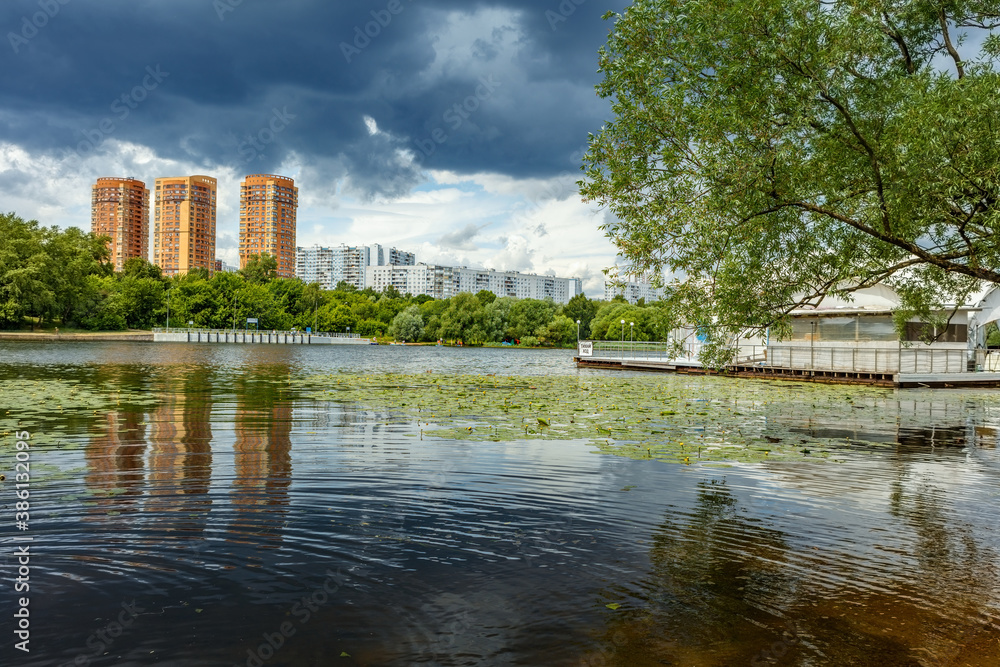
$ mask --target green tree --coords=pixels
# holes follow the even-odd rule
[[[630,334],[630,328],[634,334],[634,327],[630,327],[630,323],[641,321],[643,310],[626,302],[610,301],[601,305],[591,323],[592,335],[597,340],[619,340],[623,338],[628,341]]]
[[[540,337],[545,336],[545,328],[555,315],[556,305],[550,300],[522,299],[514,302],[511,308],[507,319],[509,335],[520,340],[529,336]]]
[[[298,325],[300,329],[304,330],[308,327],[315,331],[318,330],[318,315],[319,309],[325,302],[326,297],[318,283],[312,283],[303,287],[302,291],[299,297],[299,320]]]
[[[0,326],[5,328],[19,326],[25,317],[43,313],[52,307],[55,302],[55,295],[47,279],[52,265],[43,245],[42,234],[36,221],[26,221],[11,213],[0,215]]]
[[[497,295],[493,292],[488,290],[481,290],[474,295],[483,307],[492,303],[497,299]]]
[[[277,277],[277,258],[267,253],[263,253],[259,255],[255,254],[250,255],[244,267],[240,270],[240,274],[249,282],[253,283],[262,284],[272,280]]]
[[[391,336],[398,340],[414,342],[418,341],[422,338],[424,330],[424,322],[419,305],[411,305],[396,315],[393,319],[389,332]]]
[[[45,249],[52,262],[48,280],[54,296],[51,311],[47,314],[52,318],[58,318],[66,325],[76,324],[87,312],[87,305],[94,300],[94,294],[90,292],[90,283],[85,279],[89,276],[111,276],[113,271],[106,239],[73,227],[60,231],[53,227],[44,231]],[[149,265],[144,259],[137,260]]]
[[[424,329],[424,340],[432,340],[441,337],[440,327],[441,317],[442,313],[448,308],[449,300],[438,300],[430,299],[420,304],[421,313],[425,324]]]
[[[575,346],[577,326],[575,321],[563,315],[557,315],[553,320],[546,325],[542,339],[545,343],[555,346]]]
[[[134,257],[125,261],[123,266],[122,275],[127,277],[140,278],[150,278],[158,280],[163,279],[162,269],[156,265],[143,258],[138,257]]]
[[[1000,37],[991,33],[1000,11],[995,2],[894,1],[736,0],[723,3],[692,3],[685,0],[636,0],[616,21],[601,55],[599,95],[612,101],[614,120],[591,138],[581,188],[584,198],[606,206],[615,218],[602,227],[629,263],[629,274],[675,272],[666,296],[694,321],[709,327],[713,340],[724,341],[777,324],[785,332],[788,311],[883,281],[904,293],[898,323],[912,313],[927,314],[949,302],[964,301],[981,281],[1000,283],[1000,177],[998,77],[993,64],[1000,51]],[[978,54],[961,43],[960,32],[971,29],[990,34]]]
[[[334,291],[341,292],[356,292],[357,288],[352,284],[342,280],[336,284]]]
[[[162,308],[165,297],[165,282],[159,278],[121,275],[114,278],[114,289],[127,327],[137,329],[150,329],[158,325],[158,315]]]
[[[329,332],[340,333],[345,333],[349,326],[356,331],[357,319],[349,307],[341,303],[331,302],[322,308],[319,312],[318,317],[320,330]]]
[[[484,342],[474,338],[475,333],[473,329],[481,314],[481,303],[472,293],[462,292],[448,299],[448,306],[440,316],[439,337],[448,340],[461,340],[469,342]]]
[[[561,313],[570,319],[575,323],[578,319],[580,322],[580,339],[587,339],[590,335],[590,323],[597,311],[597,304],[592,300],[587,298],[585,294],[578,294],[571,298],[568,303],[562,306]]]

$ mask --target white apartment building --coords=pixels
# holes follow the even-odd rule
[[[582,280],[578,278],[562,278],[515,272],[503,272],[424,264],[389,266],[370,266],[366,271],[366,284],[377,291],[382,291],[391,285],[402,294],[425,294],[437,299],[445,299],[461,292],[477,293],[482,290],[490,291],[500,297],[510,296],[518,298],[551,299],[556,303],[565,304],[575,295],[582,293]]]
[[[361,290],[367,288],[366,271],[367,267],[404,262],[415,263],[414,253],[400,251],[395,248],[387,249],[378,244],[357,246],[341,245],[336,247],[322,247],[317,245],[310,248],[297,247],[296,256],[296,277],[307,283],[318,282],[323,289],[334,289],[339,282],[344,281]]]
[[[387,253],[386,261],[380,261],[378,265],[390,265],[394,266],[409,265],[416,265],[415,254],[413,253],[397,250],[396,248],[392,248],[385,252]],[[381,246],[376,246],[380,248],[380,254],[381,252]]]
[[[648,282],[627,282],[622,286],[618,286],[606,280],[605,285],[605,300],[611,300],[618,295],[622,295],[629,304],[636,304],[639,299],[644,299],[646,303],[659,300],[664,296],[664,289],[654,288],[652,284]]]

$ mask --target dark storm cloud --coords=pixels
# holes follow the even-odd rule
[[[32,151],[84,155],[100,150],[110,138],[152,146],[161,157],[268,171],[293,150],[309,165],[325,165],[333,179],[348,173],[353,188],[370,194],[397,195],[417,182],[421,166],[467,172],[494,171],[516,176],[546,176],[572,168],[572,156],[607,116],[607,106],[593,94],[597,56],[610,24],[599,19],[607,9],[622,10],[623,0],[503,0],[476,2],[453,0],[375,0],[363,2],[232,0],[8,0],[0,4],[0,31],[7,36],[0,48],[0,138]],[[450,20],[477,14],[506,18],[465,40],[443,46]],[[380,131],[372,135],[362,117],[374,118]],[[450,48],[446,62],[435,62],[435,51]],[[416,164],[405,160],[404,149],[416,156]]]

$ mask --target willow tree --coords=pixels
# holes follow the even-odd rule
[[[999,2],[755,0],[637,0],[615,20],[607,45],[600,51],[600,96],[611,99],[614,119],[591,137],[580,187],[585,198],[605,206],[611,214],[603,227],[634,273],[672,274],[667,296],[721,341],[787,322],[788,311],[881,282],[894,286],[903,296],[901,315],[933,317],[944,304],[963,300],[985,283],[1000,283],[1000,243],[997,205],[1000,194],[1000,78],[993,69],[1000,41],[991,31],[1000,23]]]

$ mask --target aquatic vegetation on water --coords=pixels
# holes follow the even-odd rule
[[[559,376],[531,377],[480,375],[335,374],[308,378],[304,383],[312,398],[353,403],[367,409],[397,414],[418,421],[421,436],[478,441],[504,441],[516,439],[589,439],[600,452],[640,459],[661,459],[690,465],[742,461],[827,459],[844,450],[885,446],[885,439],[868,439],[868,432],[893,434],[897,421],[893,410],[878,409],[894,402],[892,390],[870,388],[743,381],[690,379],[679,376]],[[811,432],[837,430],[837,435]]]
[[[32,435],[31,441],[33,447],[57,444],[60,440],[69,420],[76,418],[96,418],[130,406],[154,405],[157,401],[155,396],[122,389],[109,384],[98,385],[52,379],[38,380],[14,379],[0,385],[0,436],[18,430],[28,430]],[[0,438],[0,442],[10,445],[14,442],[8,438]]]

